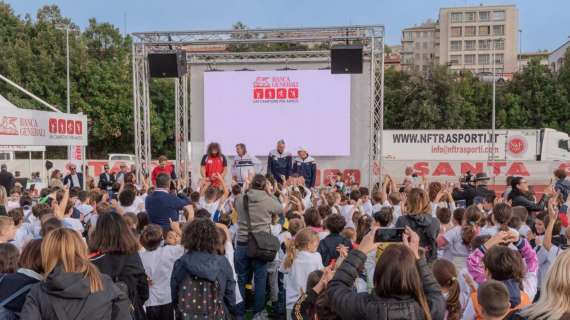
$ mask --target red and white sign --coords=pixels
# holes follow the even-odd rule
[[[298,102],[299,96],[299,82],[294,80],[289,76],[258,76],[253,83],[253,103],[293,103]]]
[[[539,130],[496,130],[494,138],[490,130],[386,130],[383,134],[383,154],[386,160],[445,160],[449,161],[460,160],[488,160],[492,158],[494,141],[494,160],[536,160]]]
[[[5,145],[31,146],[66,145],[87,145],[87,117],[83,115],[69,114],[17,108],[13,109],[5,108],[7,109],[0,109],[0,144]]]

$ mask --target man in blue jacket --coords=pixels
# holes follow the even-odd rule
[[[277,142],[277,148],[269,153],[268,160],[267,173],[273,176],[276,181],[280,183],[284,182],[282,178],[288,179],[291,174],[292,170],[292,154],[285,151],[285,143],[282,139]]]
[[[307,188],[312,188],[315,186],[316,176],[317,169],[315,160],[309,155],[307,149],[301,146],[298,150],[298,157],[295,158],[293,166],[293,173],[303,177]]]
[[[169,174],[161,173],[156,178],[156,190],[147,196],[145,202],[145,206],[151,223],[160,225],[163,229],[168,230],[170,227],[170,220],[174,221],[178,221],[179,217],[179,211],[184,209],[188,206],[190,206],[190,201],[187,197],[172,195],[169,191],[171,178]]]

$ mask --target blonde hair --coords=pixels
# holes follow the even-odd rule
[[[85,244],[79,236],[74,230],[64,228],[60,228],[50,232],[43,240],[41,248],[42,258],[42,264],[45,276],[51,273],[57,265],[61,265],[65,272],[76,272],[81,273],[90,280],[90,292],[93,293],[103,290],[101,275],[96,266],[89,261],[87,254],[87,248]]]
[[[407,197],[406,208],[407,212],[405,213],[411,215],[422,214],[431,214],[431,204],[427,193],[423,190],[419,188],[413,188],[409,193]]]
[[[287,245],[287,253],[283,265],[286,269],[290,268],[293,264],[299,250],[300,251],[307,250],[309,246],[313,241],[318,240],[318,234],[310,228],[304,228],[297,233],[294,239],[288,240]]]
[[[555,260],[550,268],[546,278],[542,285],[540,297],[538,301],[530,306],[522,312],[523,317],[534,320],[560,319],[564,313],[570,312],[570,273],[567,272],[570,268],[570,251],[563,251]]]
[[[0,205],[2,205],[6,206],[7,202],[7,197],[8,199],[7,192],[7,191],[4,186],[0,186]]]

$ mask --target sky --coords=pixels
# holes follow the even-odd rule
[[[88,23],[89,18],[94,17],[100,22],[109,22],[120,28],[122,32],[167,31],[179,31],[229,28],[239,20],[251,28],[272,27],[335,26],[373,24],[384,24],[386,32],[386,42],[390,45],[400,44],[401,29],[418,24],[428,19],[436,20],[440,7],[448,7],[485,4],[515,4],[519,11],[519,27],[522,31],[522,46],[524,52],[555,49],[566,41],[570,35],[570,0],[513,0],[507,1],[435,0],[267,0],[88,0],[3,0],[12,6],[17,14],[22,16],[29,12],[34,17],[37,9],[46,4],[55,4],[59,6],[63,15],[71,18],[73,22],[84,28]]]

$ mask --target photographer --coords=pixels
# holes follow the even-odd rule
[[[465,200],[466,208],[473,204],[475,197],[482,197],[485,199],[489,199],[491,196],[494,200],[495,195],[494,191],[488,189],[487,184],[490,179],[486,173],[481,172],[476,174],[474,178],[472,178],[471,172],[468,170],[464,179],[465,182],[461,184],[461,188],[455,188],[453,192],[453,198],[456,200]]]

